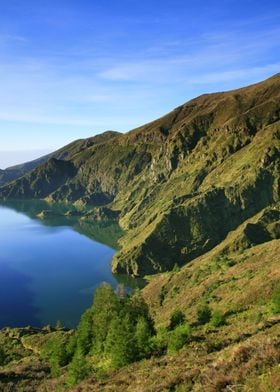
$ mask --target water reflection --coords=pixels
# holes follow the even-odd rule
[[[107,222],[102,224],[84,222],[76,216],[63,216],[67,211],[67,207],[59,205],[52,206],[51,218],[41,220],[36,216],[43,210],[50,210],[50,205],[40,201],[22,201],[10,202],[0,204],[0,283],[1,287],[0,316],[0,327],[32,325],[37,326],[49,324],[54,325],[59,319],[65,326],[72,327],[76,325],[82,312],[91,304],[94,290],[103,282],[107,282],[116,287],[117,283],[122,283],[130,290],[144,283],[132,278],[112,275],[110,263],[117,246],[117,241],[121,234],[120,228],[114,223]]]

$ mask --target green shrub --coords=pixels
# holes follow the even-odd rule
[[[6,360],[6,355],[4,350],[3,347],[0,346],[0,366],[4,365]]]
[[[188,341],[191,335],[191,329],[189,325],[187,324],[182,324],[169,333],[168,340],[168,353],[175,353],[181,349]]]
[[[273,291],[272,295],[271,304],[271,310],[273,314],[280,314],[280,283],[279,281]]]
[[[206,304],[204,304],[204,305],[199,308],[198,307],[197,316],[197,322],[199,325],[203,325],[209,322],[211,318],[212,313],[210,307]]]
[[[151,351],[153,354],[158,356],[163,355],[165,354],[167,350],[168,340],[168,331],[164,328],[160,328],[162,329],[159,329],[156,335],[152,336],[149,343]]]
[[[170,321],[170,323],[168,329],[171,330],[175,329],[178,325],[183,324],[185,321],[185,316],[183,312],[181,310],[177,309],[171,314]]]
[[[210,323],[213,327],[219,327],[225,324],[225,317],[223,313],[219,311],[214,311],[212,314],[211,318]]]

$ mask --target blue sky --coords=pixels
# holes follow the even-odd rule
[[[0,167],[26,160],[56,148],[74,139],[90,136],[108,129],[126,131],[160,116],[201,93],[235,88],[264,79],[280,71],[280,5],[279,1],[239,0],[194,1],[182,0],[89,0],[25,0],[0,1]]]

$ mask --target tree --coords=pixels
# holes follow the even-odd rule
[[[104,284],[96,290],[92,309],[93,313],[92,322],[93,322],[92,341],[92,349],[94,353],[98,354],[104,351],[104,346],[105,342],[110,326],[111,322],[116,316],[119,313],[121,304],[119,299],[113,289],[109,284]]]
[[[91,309],[87,309],[82,316],[79,324],[76,331],[76,343],[78,348],[80,348],[83,353],[86,354],[90,351],[92,345],[93,329],[93,314]]]
[[[60,372],[60,367],[66,365],[68,362],[68,354],[67,354],[65,341],[62,336],[56,335],[48,340],[44,346],[41,354],[44,359],[48,360],[50,364],[51,372],[52,376],[55,377],[59,376]]]
[[[139,318],[142,317],[146,320],[148,324],[151,331],[155,332],[154,326],[154,322],[150,314],[148,305],[143,298],[141,294],[140,290],[137,290],[133,296],[129,298],[123,310],[127,315],[128,313],[131,320],[134,323],[135,327],[137,323]]]
[[[183,312],[181,310],[177,309],[171,314],[171,316],[170,321],[168,329],[171,330],[172,330],[178,326],[179,325],[184,323],[185,321],[185,316]]]
[[[146,319],[144,317],[140,317],[137,322],[136,327],[135,333],[134,337],[135,337],[137,351],[137,355],[139,359],[144,358],[150,353],[150,339],[153,333],[153,331],[150,326]]]
[[[119,368],[126,365],[131,362],[135,359],[135,340],[133,334],[133,327],[130,320],[128,316],[124,318],[117,317],[112,320],[106,341],[105,348],[105,352],[110,359],[113,368]]]
[[[68,367],[67,380],[69,386],[71,386],[75,385],[81,381],[89,375],[90,369],[89,365],[81,349],[79,348],[78,348],[75,353],[71,362]]]

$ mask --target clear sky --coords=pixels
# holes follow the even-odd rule
[[[280,1],[265,0],[54,0],[0,0],[0,167],[4,167],[36,156],[65,144],[73,139],[90,136],[108,129],[126,131],[162,115],[193,97],[202,93],[235,88],[264,79],[280,71]]]

